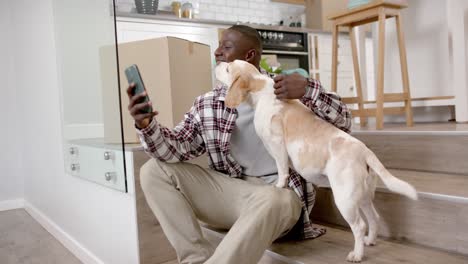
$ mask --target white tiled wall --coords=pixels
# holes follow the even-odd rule
[[[225,21],[236,22],[243,22],[278,25],[281,20],[285,21],[285,24],[289,24],[292,17],[293,22],[301,21],[300,17],[305,11],[305,7],[301,5],[287,4],[272,2],[269,0],[192,0],[191,3],[199,6],[199,13],[198,18],[205,19]],[[117,5],[123,10],[130,10],[134,5],[134,0],[117,0]],[[159,10],[171,10],[171,4],[172,0],[159,0]],[[179,1],[184,3],[187,1]]]

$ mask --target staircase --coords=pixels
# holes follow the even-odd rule
[[[404,263],[445,264],[468,263],[468,129],[464,131],[357,131],[352,134],[365,143],[379,158],[382,162],[395,176],[412,184],[418,190],[419,200],[413,201],[405,197],[389,192],[381,182],[375,194],[374,204],[381,217],[377,246],[365,248],[365,257],[362,263]],[[317,201],[312,214],[314,223],[319,223],[327,228],[327,234],[314,240],[275,243],[265,254],[260,263],[265,264],[296,263],[301,264],[347,263],[345,259],[349,251],[353,248],[354,240],[348,225],[341,216],[334,204],[331,189],[325,186],[318,189]],[[223,236],[222,232],[205,229],[206,234],[215,243],[219,242]]]

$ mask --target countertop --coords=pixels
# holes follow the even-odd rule
[[[88,138],[86,139],[81,139],[67,140],[68,145],[69,144],[85,146],[97,148],[107,149],[118,150],[123,150],[123,146],[122,143],[108,143],[103,139],[105,138]],[[142,151],[143,147],[138,143],[126,143],[125,146],[125,151],[133,152],[138,151]]]
[[[163,11],[155,15],[140,14],[138,13],[132,12],[116,11],[117,20],[121,20],[127,18],[131,18],[153,20],[171,21],[178,22],[183,22],[197,24],[202,24],[216,26],[226,27],[234,25],[245,25],[250,26],[257,29],[267,30],[282,31],[292,32],[315,33],[323,33],[330,34],[330,32],[317,29],[311,29],[302,27],[277,26],[260,24],[235,22],[224,21],[205,19],[196,18],[192,19],[184,18],[180,18],[172,14],[171,12]]]

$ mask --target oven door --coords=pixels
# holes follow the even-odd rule
[[[301,68],[308,72],[309,72],[309,62],[308,53],[306,52],[282,51],[264,50],[261,58],[266,58],[268,63],[271,65],[279,64],[283,70],[290,70],[294,69]]]

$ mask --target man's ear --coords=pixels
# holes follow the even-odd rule
[[[236,108],[241,102],[245,100],[247,93],[248,84],[248,80],[244,77],[239,75],[237,77],[232,84],[228,91],[227,95],[225,99],[225,105],[230,108]]]
[[[253,63],[257,55],[257,51],[254,49],[249,50],[246,54],[245,59],[245,61],[246,61],[250,63]]]

